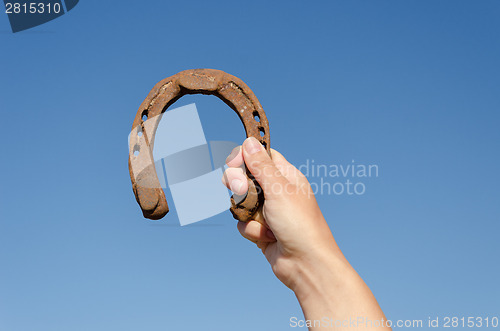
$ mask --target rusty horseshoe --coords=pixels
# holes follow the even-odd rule
[[[155,220],[160,219],[166,215],[169,210],[167,202],[156,172],[153,157],[154,138],[161,115],[176,101],[184,95],[193,94],[201,94],[217,96],[237,113],[244,126],[247,137],[254,137],[260,141],[270,155],[270,142],[269,125],[264,111],[256,96],[248,86],[238,78],[219,70],[209,69],[194,69],[180,72],[159,82],[155,85],[141,105],[134,120],[129,141],[129,170],[135,197],[142,210],[144,217]],[[241,221],[248,221],[257,217],[264,200],[263,192],[259,185],[247,170],[249,189],[245,198],[237,204],[232,196],[230,210],[235,218]]]

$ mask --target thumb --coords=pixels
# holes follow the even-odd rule
[[[270,198],[277,197],[285,191],[285,185],[289,182],[281,173],[275,165],[266,150],[258,140],[253,137],[250,137],[245,140],[242,146],[243,156],[246,165],[263,190],[266,198]]]

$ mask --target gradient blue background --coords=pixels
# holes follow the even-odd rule
[[[316,163],[378,163],[381,176],[368,181],[364,196],[318,196],[318,201],[344,253],[372,289],[389,319],[425,319],[429,316],[491,316],[500,314],[499,220],[500,82],[500,4],[497,0],[467,1],[397,1],[251,2],[107,1],[87,0],[59,19],[28,31],[12,35],[6,14],[0,14],[0,105],[2,129],[0,204],[0,331],[219,330],[287,330],[290,316],[303,317],[293,294],[276,279],[257,247],[240,237],[229,211],[193,226],[179,227],[174,212],[158,223],[143,219],[132,193],[127,166],[127,136],[139,105],[156,82],[183,69],[204,67],[222,69],[243,79],[257,94],[270,120],[272,145],[296,165],[313,158]],[[178,106],[196,101],[208,140],[244,140],[242,127],[234,113],[215,97],[183,97]]]

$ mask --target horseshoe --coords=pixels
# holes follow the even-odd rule
[[[145,218],[156,220],[166,216],[169,210],[167,202],[156,173],[153,156],[153,149],[156,130],[162,115],[172,104],[184,95],[191,94],[201,94],[217,96],[237,113],[244,126],[247,137],[254,137],[260,141],[270,156],[270,138],[268,121],[264,111],[256,96],[246,84],[238,78],[219,70],[209,69],[194,69],[180,72],[157,83],[140,106],[133,123],[129,144],[129,170],[134,194]],[[262,189],[247,169],[247,176],[249,183],[249,189],[245,198],[237,204],[232,195],[230,211],[235,219],[246,222],[252,219],[261,219],[260,211],[264,200]]]

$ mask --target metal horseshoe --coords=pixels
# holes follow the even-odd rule
[[[264,111],[256,96],[246,84],[238,78],[219,70],[209,69],[194,69],[180,72],[157,83],[140,106],[133,123],[129,144],[129,169],[133,189],[136,199],[142,210],[144,217],[155,220],[160,219],[168,213],[169,207],[157,176],[153,156],[153,150],[155,134],[161,115],[176,101],[184,95],[191,94],[201,94],[217,96],[237,113],[244,126],[247,137],[254,137],[260,141],[270,155],[270,142],[269,125]],[[232,196],[230,209],[235,219],[246,222],[252,219],[260,218],[260,212],[264,199],[263,191],[247,169],[247,176],[249,183],[249,189],[245,198],[237,204]]]

